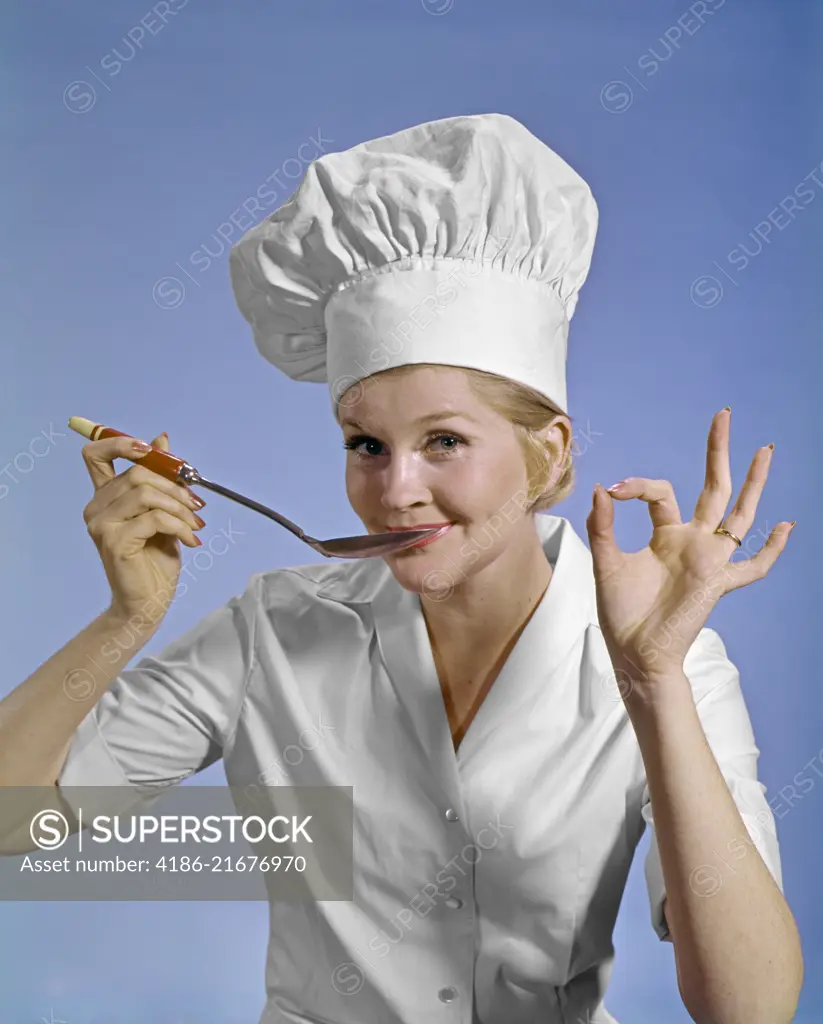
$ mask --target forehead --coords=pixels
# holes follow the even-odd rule
[[[414,367],[398,372],[387,371],[363,379],[355,387],[359,393],[358,400],[347,407],[342,402],[340,410],[340,426],[364,427],[369,423],[390,423],[395,426],[418,423],[459,416],[479,423],[488,417],[488,413],[470,388],[467,377],[459,367]]]

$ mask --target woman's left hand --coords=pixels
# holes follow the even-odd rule
[[[785,547],[792,524],[778,523],[759,552],[748,560],[728,561],[737,548],[735,540],[714,531],[721,525],[742,540],[751,527],[768,474],[773,449],[766,447],[757,450],[732,513],[723,518],[732,493],[729,457],[730,409],[715,414],[709,433],[705,483],[691,522],[682,523],[673,488],[669,481],[631,477],[607,490],[596,486],[593,507],[586,521],[593,560],[599,622],[623,694],[654,685],[654,681],[682,671],[687,653],[717,601],[728,592],[765,577]],[[636,553],[623,553],[616,544],[613,531],[614,513],[613,498],[646,500],[654,529],[649,545]]]

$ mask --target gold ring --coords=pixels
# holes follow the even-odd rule
[[[737,544],[738,548],[742,545],[742,541],[736,536],[732,533],[721,526],[714,531],[716,535],[717,534],[725,535],[731,539]]]

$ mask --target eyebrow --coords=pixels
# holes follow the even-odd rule
[[[476,419],[468,414],[451,410],[445,410],[439,412],[431,413],[421,417],[413,421],[414,425],[418,424],[422,425],[433,421],[457,418],[464,418],[474,423],[479,423]],[[360,423],[353,419],[345,419],[341,422],[341,426],[349,425],[361,430],[365,429]]]

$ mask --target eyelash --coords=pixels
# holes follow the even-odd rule
[[[372,459],[378,457],[377,455],[371,455],[355,450],[362,444],[370,441],[382,444],[371,436],[359,434],[354,436],[347,441],[343,443],[344,449],[351,450],[360,458],[365,459]],[[429,442],[443,438],[449,438],[456,441],[457,445],[451,449],[442,450],[438,454],[444,455],[448,458],[458,451],[459,447],[466,445],[466,441],[458,435],[447,432],[438,432],[429,436]]]

